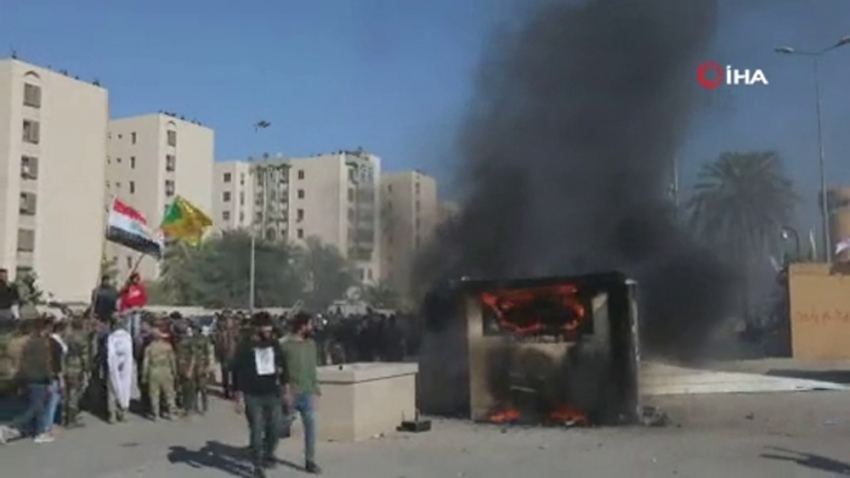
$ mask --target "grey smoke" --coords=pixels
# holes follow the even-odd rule
[[[627,271],[640,282],[644,341],[649,349],[663,354],[692,349],[728,311],[734,297],[735,275],[681,230],[667,195],[673,158],[690,124],[696,90],[695,69],[715,33],[718,13],[717,0],[594,0],[583,2],[550,0],[535,2],[526,19],[494,39],[482,65],[478,87],[470,115],[461,134],[461,184],[467,188],[462,217],[445,229],[433,255],[425,255],[423,274],[432,279],[462,276],[515,277],[574,274],[613,269]]]

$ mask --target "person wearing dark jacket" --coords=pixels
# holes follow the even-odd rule
[[[264,470],[276,466],[275,452],[279,438],[279,431],[285,387],[288,382],[287,369],[283,352],[274,335],[273,321],[269,313],[259,312],[252,318],[253,332],[250,338],[239,344],[230,366],[233,374],[236,409],[238,413],[244,412],[247,418],[250,434],[250,446],[255,478],[262,478],[266,476]]]
[[[16,417],[6,426],[0,426],[0,444],[4,444],[9,440],[20,437],[23,430],[35,420],[36,426],[34,434],[36,443],[45,443],[53,441],[54,437],[48,432],[52,424],[44,423],[46,415],[46,407],[50,401],[51,385],[61,380],[63,350],[60,344],[50,337],[51,323],[50,319],[34,319],[39,321],[36,326],[36,331],[23,347],[18,373],[18,379],[26,387],[28,402],[27,409],[21,414]]]

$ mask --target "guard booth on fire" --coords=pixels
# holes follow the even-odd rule
[[[419,373],[419,407],[423,412],[438,415],[464,416],[477,421],[552,424],[582,424],[605,425],[634,423],[640,417],[638,316],[636,302],[636,283],[619,271],[579,276],[500,280],[476,280],[464,279],[448,282],[430,293],[424,308],[425,326]]]

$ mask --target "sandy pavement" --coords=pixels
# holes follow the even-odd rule
[[[462,421],[437,419],[431,432],[415,435],[395,434],[358,444],[319,444],[319,457],[326,476],[352,478],[511,478],[523,476],[544,477],[718,477],[805,477],[850,476],[850,443],[850,392],[796,392],[763,394],[660,397],[651,401],[667,410],[673,423],[665,428],[547,429],[476,425]],[[54,443],[37,445],[28,441],[12,443],[0,449],[0,477],[78,478],[248,476],[244,453],[246,438],[244,419],[234,414],[226,402],[216,401],[207,417],[171,422],[152,423],[133,416],[127,424],[107,425],[89,417],[86,429],[68,431]],[[301,442],[298,437],[281,442],[279,458],[300,465]],[[284,464],[268,476],[308,476]]]

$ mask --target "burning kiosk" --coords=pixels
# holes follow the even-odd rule
[[[463,415],[478,421],[568,424],[619,424],[637,422],[640,408],[638,374],[639,351],[635,283],[619,272],[580,276],[514,280],[458,280],[432,293],[426,302],[426,326],[420,363],[419,406],[425,413]]]

